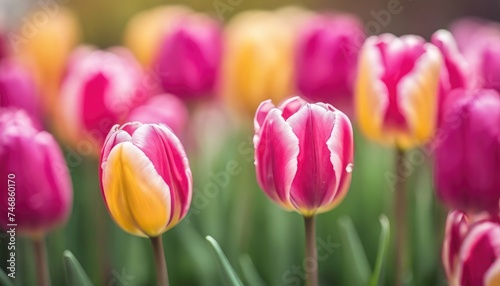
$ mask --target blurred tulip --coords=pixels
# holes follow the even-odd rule
[[[4,178],[7,187],[7,178],[9,189],[5,186],[5,191],[0,192],[0,211],[2,215],[0,219],[1,228],[8,229],[7,224],[16,223],[18,233],[27,235],[40,236],[65,222],[70,214],[72,202],[72,186],[68,170],[61,151],[57,143],[49,133],[35,129],[28,115],[21,109],[0,109],[0,158],[2,163],[0,167],[0,175]],[[11,196],[15,197],[14,211],[8,211],[15,214],[14,221],[8,221],[7,213]]]
[[[500,188],[500,178],[498,174],[500,167],[500,159],[498,150],[500,150],[500,124],[500,96],[495,90],[478,90],[472,91],[458,90],[457,92],[472,94],[462,96],[453,106],[449,113],[445,116],[440,143],[437,144],[435,162],[435,184],[438,195],[449,207],[473,213],[484,211],[496,214],[499,210]]]
[[[463,17],[456,20],[450,25],[450,31],[453,35],[456,40],[457,44],[459,48],[463,53],[467,53],[468,48],[473,44],[478,32],[483,28],[487,26],[489,22],[487,20],[475,17]]]
[[[159,49],[157,62],[158,66],[158,75],[165,91],[178,96],[183,99],[194,99],[213,94],[220,64],[222,51],[221,27],[216,21],[206,16],[200,14],[187,17],[180,18],[163,39]]]
[[[469,229],[470,224],[468,216],[463,212],[455,210],[448,214],[446,222],[445,234],[442,252],[442,259],[446,274],[450,285],[457,285],[457,268],[459,260],[460,249],[463,241]]]
[[[445,30],[439,30],[432,35],[431,42],[439,49],[443,58],[443,66],[441,70],[439,85],[438,108],[438,127],[441,126],[442,120],[445,113],[443,109],[453,103],[447,103],[449,91],[459,88],[464,88],[466,89],[472,86],[470,83],[470,77],[468,65],[458,48],[452,34]]]
[[[358,54],[365,37],[361,21],[354,16],[346,14],[332,14],[330,15],[320,15],[307,22],[299,37],[296,59],[296,76],[298,89],[305,98],[314,102],[325,102],[352,113],[352,101]]]
[[[125,231],[134,235],[146,237],[156,237],[176,225],[186,214],[190,205],[192,194],[192,177],[187,156],[181,143],[169,128],[160,124],[128,123],[120,127],[116,124],[110,132],[102,149],[100,174],[102,194],[111,215],[117,224]]]
[[[128,115],[131,109],[143,102],[149,96],[143,85],[143,75],[139,65],[127,50],[120,48],[115,48],[108,51],[94,50],[88,47],[81,47],[74,52],[68,64],[68,72],[64,79],[61,89],[60,110],[62,129],[61,134],[71,142],[76,143],[81,140],[87,139],[93,144],[97,145],[96,154],[104,141],[106,135],[114,124],[122,123]]]
[[[439,78],[442,60],[438,49],[433,45],[425,42],[422,38],[412,35],[403,36],[398,38],[390,34],[384,34],[379,36],[373,36],[367,39],[360,52],[358,75],[355,97],[355,107],[360,128],[368,138],[386,144],[396,145],[400,149],[409,149],[417,145],[423,144],[432,138],[435,132],[437,113],[437,98]]]
[[[135,121],[143,123],[162,123],[170,127],[177,136],[181,135],[188,121],[188,111],[183,102],[176,97],[169,94],[160,94],[162,95],[157,95],[148,100],[143,104],[133,109],[127,118],[126,122],[133,122]]]
[[[19,34],[29,38],[14,45],[14,50],[25,63],[33,72],[39,87],[41,88],[42,102],[44,109],[46,115],[50,115],[50,119],[57,120],[57,118],[53,118],[54,112],[57,105],[60,84],[65,70],[65,65],[72,50],[79,40],[80,30],[79,24],[74,14],[60,5],[57,6],[59,10],[51,16],[46,25],[42,27],[34,27],[29,28],[23,27]],[[24,29],[31,30],[34,36],[26,35]]]
[[[223,65],[221,79],[222,92],[231,104],[235,105],[236,109],[245,110],[249,115],[254,113],[261,102],[268,99],[275,101],[280,101],[293,93],[293,69],[294,43],[293,30],[282,17],[277,17],[273,12],[248,11],[235,16],[226,27]]]
[[[30,116],[37,128],[41,128],[40,110],[38,92],[34,80],[29,72],[15,60],[11,59],[5,59],[0,61],[0,107],[13,107],[25,110]]]
[[[136,14],[128,23],[125,30],[124,41],[125,45],[132,51],[142,65],[146,67],[151,67],[154,59],[158,52],[162,38],[169,33],[175,22],[180,18],[192,12],[188,7],[180,5],[162,5]]]
[[[285,101],[276,108],[270,100],[263,102],[257,110],[254,123],[255,127],[254,143],[256,172],[259,185],[272,200],[287,210],[294,210],[307,217],[328,211],[338,205],[345,196],[350,185],[353,162],[353,139],[351,123],[345,115],[331,106],[323,103],[309,104],[298,97],[294,97]]]
[[[500,224],[488,221],[478,223],[472,227],[463,242],[460,255],[460,260],[458,266],[458,283],[452,286],[495,286],[500,285]]]

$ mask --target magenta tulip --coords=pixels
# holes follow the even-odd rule
[[[34,80],[28,71],[21,66],[21,64],[12,59],[5,59],[0,62],[0,107],[10,107],[24,109],[29,114],[37,128],[41,128],[40,108],[37,88]]]
[[[8,223],[15,223],[19,234],[31,235],[38,237],[62,224],[69,218],[72,202],[72,186],[68,170],[61,151],[57,143],[51,135],[44,131],[38,131],[33,125],[25,111],[16,109],[0,109],[0,158],[2,163],[0,167],[0,174],[5,181],[6,186],[3,192],[0,192],[0,224],[2,229],[9,229]],[[13,213],[12,220],[8,220],[8,212]],[[14,198],[14,201],[8,198]]]
[[[497,222],[483,221],[474,225],[469,231],[463,242],[460,254],[460,260],[458,266],[458,281],[457,286],[495,286],[500,285],[500,226]]]
[[[146,101],[144,104],[137,107],[132,110],[127,118],[126,122],[133,122],[135,121],[143,123],[161,123],[167,125],[176,135],[180,136],[185,128],[189,116],[188,111],[185,105],[181,100],[174,96],[169,94],[161,94],[153,97]]]
[[[317,16],[308,21],[299,36],[296,57],[296,72],[297,88],[306,99],[315,102],[325,102],[337,106],[341,106],[348,110],[352,110],[352,99],[356,74],[358,53],[365,38],[362,23],[357,17],[346,14],[331,14]]]
[[[495,90],[476,90],[472,91],[456,90],[463,95],[452,107],[445,117],[440,138],[436,148],[435,169],[435,183],[438,196],[450,207],[471,213],[485,211],[492,213],[498,213],[499,209],[500,189],[500,179],[498,175],[500,168],[500,143],[499,139],[500,133],[500,96]]]
[[[440,50],[443,60],[443,66],[440,75],[439,87],[438,106],[438,126],[441,126],[442,120],[445,112],[444,109],[451,105],[450,98],[448,98],[448,94],[453,90],[458,88],[462,88],[466,89],[472,86],[467,62],[459,50],[455,41],[451,33],[445,30],[439,30],[432,35],[431,42]]]
[[[448,280],[451,285],[456,285],[457,273],[457,267],[459,260],[460,249],[463,241],[469,229],[470,224],[468,216],[463,212],[455,210],[449,213],[446,222],[445,234],[442,252],[442,260]]]
[[[187,157],[181,143],[171,130],[162,124],[128,123],[122,126],[115,125],[110,132],[102,149],[100,175],[102,193],[108,209],[115,222],[125,231],[138,236],[151,237],[157,237],[180,222],[189,209],[192,195],[192,176]]]
[[[167,33],[162,41],[158,54],[157,67],[160,80],[165,91],[178,96],[183,99],[194,99],[204,97],[214,93],[217,76],[221,59],[222,41],[220,25],[214,20],[206,16],[200,15],[190,15],[185,17],[181,17],[172,29]]]
[[[254,143],[256,172],[259,185],[272,200],[287,210],[294,210],[308,217],[330,210],[340,203],[346,194],[350,185],[353,162],[353,137],[351,124],[347,116],[330,105],[322,103],[310,104],[297,97],[285,101],[277,107],[269,100],[262,103],[257,110],[254,123],[255,127]]]
[[[61,101],[60,105],[61,119],[64,129],[63,133],[70,141],[89,140],[99,149],[109,131],[113,125],[124,121],[130,110],[145,100],[148,94],[144,87],[144,79],[141,68],[128,51],[123,48],[115,48],[108,51],[94,50],[88,47],[82,47],[74,52],[68,64],[68,70],[61,87]]]

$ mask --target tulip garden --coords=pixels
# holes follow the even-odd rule
[[[409,285],[500,286],[500,24],[483,18],[461,17],[439,27],[428,37],[407,33],[375,33],[355,14],[290,6],[267,10],[243,10],[224,18],[221,13],[235,10],[234,3],[213,2],[214,11],[203,13],[184,5],[163,5],[134,12],[121,29],[122,41],[102,47],[86,41],[82,31],[88,29],[73,10],[55,1],[41,2],[14,25],[5,25],[0,34],[0,285],[311,285]],[[388,5],[392,14],[401,7]]]

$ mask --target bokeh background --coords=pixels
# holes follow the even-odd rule
[[[271,202],[257,186],[253,164],[252,122],[250,117],[235,119],[222,102],[220,107],[201,112],[199,106],[191,106],[190,133],[197,137],[197,144],[186,144],[194,177],[195,193],[189,216],[176,227],[163,235],[171,285],[223,285],[223,277],[204,237],[209,234],[218,241],[235,269],[246,283],[252,282],[256,285],[295,285],[303,284],[303,222],[300,215],[283,211]],[[98,158],[73,154],[64,142],[61,147],[69,162],[74,188],[74,202],[72,214],[67,224],[47,237],[51,276],[54,285],[65,285],[62,251],[68,249],[73,252],[95,285],[153,285],[155,280],[152,252],[148,240],[126,234],[113,223],[106,210],[100,192],[97,169]],[[349,193],[342,204],[334,210],[318,217],[318,239],[333,243],[335,250],[319,263],[320,285],[356,285],[357,273],[339,225],[342,218],[349,217],[355,226],[371,267],[375,265],[380,229],[379,216],[386,213],[392,223],[392,190],[386,174],[393,170],[394,156],[393,151],[367,141],[355,130],[355,160],[352,184]],[[436,200],[433,190],[430,154],[412,168],[408,183],[410,254],[408,258],[413,275],[407,277],[408,285],[446,285],[440,259],[445,211]],[[125,25],[137,12],[162,4],[182,4],[217,18],[216,1],[205,0],[191,1],[125,0],[65,0],[59,2],[75,11],[82,28],[81,42],[105,48],[122,44]],[[453,20],[465,16],[478,16],[493,20],[500,21],[500,1],[490,0],[399,0],[403,9],[400,14],[392,15],[387,25],[380,25],[379,33],[418,34],[428,39],[435,30],[447,27]],[[224,12],[222,21],[227,22],[237,14],[250,9],[273,9],[296,4],[315,11],[339,10],[355,14],[365,23],[375,20],[373,14],[388,7],[388,0],[310,1],[258,1],[242,0],[229,11]],[[29,11],[38,7],[37,1],[1,0],[0,6],[6,29],[13,29],[23,23],[22,19]],[[35,285],[34,266],[31,243],[23,239],[18,239],[18,276],[15,280],[16,285]],[[221,184],[217,174],[235,166],[237,171]],[[385,273],[387,285],[393,284],[392,254]],[[5,236],[1,236],[0,255],[6,257]],[[0,267],[5,268],[5,259],[0,259]],[[215,191],[211,187],[214,183],[218,186]]]

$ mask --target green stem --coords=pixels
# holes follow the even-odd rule
[[[306,267],[307,286],[318,286],[318,264],[317,257],[315,227],[316,229],[315,222],[315,215],[308,217],[304,217],[305,224],[306,246],[306,261],[312,261],[312,267]],[[307,265],[310,263],[304,263]]]
[[[396,161],[395,170],[397,178],[395,185],[394,209],[396,232],[396,253],[395,266],[396,270],[395,285],[403,285],[403,280],[404,276],[407,271],[406,259],[407,249],[407,203],[405,186],[406,178],[403,173],[404,165],[405,152],[398,148],[396,154]]]
[[[152,237],[151,240],[152,243],[155,260],[157,279],[157,286],[169,286],[167,268],[164,252],[162,240],[161,236],[156,236],[158,237]]]
[[[39,286],[50,286],[50,278],[48,264],[47,253],[46,249],[45,240],[43,236],[39,236],[34,238],[33,239],[33,244],[35,255],[37,274],[37,281]]]

